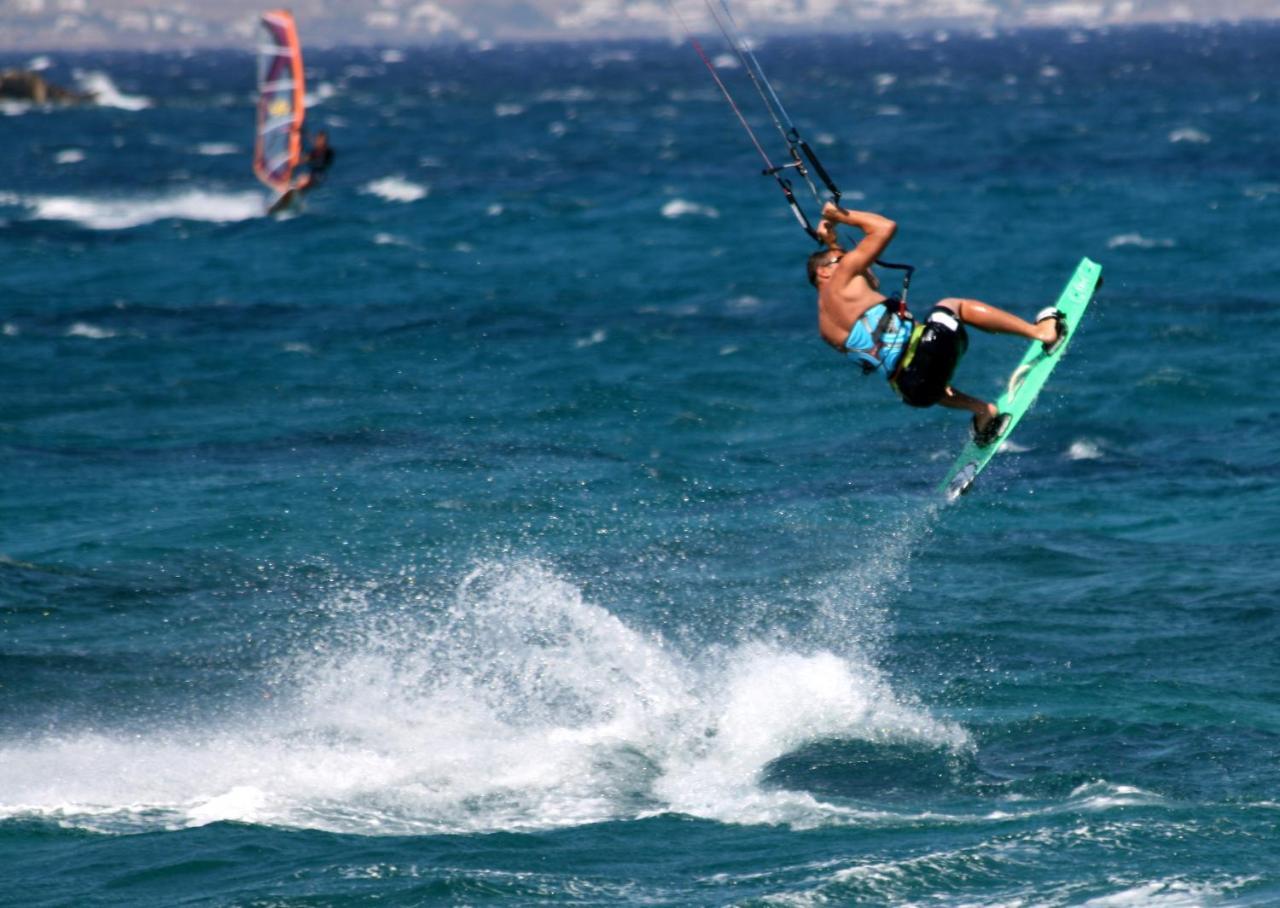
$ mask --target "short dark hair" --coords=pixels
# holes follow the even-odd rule
[[[817,271],[823,259],[832,254],[832,250],[824,248],[814,252],[807,258],[807,273],[809,282],[816,287],[816,283]]]

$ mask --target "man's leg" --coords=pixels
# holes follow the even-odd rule
[[[1057,339],[1057,323],[1050,318],[1038,324],[1032,324],[1010,313],[977,300],[957,298],[946,298],[936,304],[955,313],[961,322],[987,332],[1016,335],[1050,344]]]
[[[985,429],[998,415],[998,411],[995,405],[960,392],[953,388],[948,386],[939,400],[938,404],[945,407],[969,411],[974,414],[976,426],[979,430]]]

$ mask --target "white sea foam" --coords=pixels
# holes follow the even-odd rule
[[[256,193],[213,193],[200,190],[186,190],[172,195],[149,198],[96,198],[72,196],[40,196],[16,197],[14,203],[29,209],[31,219],[72,221],[93,229],[107,230],[126,229],[161,220],[170,219],[216,222],[232,222],[260,216],[264,213],[264,200]]]
[[[1174,143],[1205,144],[1211,142],[1211,136],[1207,133],[1201,130],[1189,127],[1172,130],[1169,134],[1168,138],[1169,142]]]
[[[840,657],[828,652],[794,653],[755,643],[724,653],[724,662],[706,675],[703,682],[710,693],[701,712],[702,735],[668,755],[653,789],[669,809],[728,822],[814,824],[846,811],[822,803],[807,793],[763,790],[759,785],[768,763],[806,744],[829,738],[851,738],[881,743],[926,742],[936,746],[961,747],[968,741],[964,731],[900,702],[878,670],[856,655]]]
[[[1110,783],[1103,780],[1099,780],[1077,786],[1070,794],[1070,803],[1073,810],[1082,808],[1096,810],[1120,806],[1143,806],[1164,803],[1164,799],[1158,795],[1133,786]]]
[[[392,64],[404,62],[405,56],[403,52],[396,49],[392,48],[383,50],[380,57],[383,62],[388,64]]]
[[[1136,232],[1113,236],[1108,241],[1107,245],[1109,249],[1132,247],[1143,249],[1172,248],[1176,246],[1176,242],[1172,239],[1164,238],[1150,238]]]
[[[515,103],[500,103],[495,105],[494,112],[496,117],[510,117],[522,115],[526,109],[523,105]]]
[[[72,324],[66,331],[66,335],[72,337],[80,337],[90,339],[108,339],[116,336],[116,332],[109,329],[102,328],[86,322],[78,322]]]
[[[84,151],[79,149],[65,149],[55,155],[54,161],[59,164],[69,164],[82,162],[86,159],[86,155]]]
[[[221,820],[385,834],[552,828],[673,811],[732,822],[788,822],[800,825],[859,821],[860,812],[762,783],[769,762],[809,742],[841,737],[945,749],[969,746],[965,731],[899,696],[854,638],[825,633],[823,645],[750,642],[685,655],[656,633],[632,628],[540,564],[490,562],[472,569],[444,602],[404,592],[399,609],[376,597],[376,584],[362,584],[329,599],[330,632],[309,635],[297,656],[281,664],[273,698],[218,727],[175,727],[113,734],[92,731],[0,743],[0,816],[54,815],[68,825],[111,831],[190,826]],[[848,621],[850,580],[832,583],[832,613]]]
[[[379,245],[397,246],[407,248],[417,248],[412,242],[405,238],[392,234],[384,232],[378,232],[373,237],[374,244]]]
[[[109,76],[105,72],[96,71],[92,72],[76,72],[76,80],[84,91],[92,93],[97,105],[131,111],[138,111],[151,107],[153,102],[148,98],[140,95],[128,95],[121,93]]]
[[[209,142],[199,144],[194,148],[197,154],[208,156],[217,156],[230,155],[240,153],[241,150],[239,146],[233,143],[225,142]]]
[[[740,68],[740,62],[734,54],[727,53],[723,53],[715,56],[712,61],[713,65],[718,69],[727,70]]]
[[[27,65],[27,69],[38,72],[46,70],[52,66],[52,59],[46,55],[40,55],[31,59]]]
[[[669,219],[674,219],[686,216],[701,216],[714,219],[719,217],[719,211],[713,207],[699,204],[681,199],[674,199],[665,203],[661,210],[662,216]]]
[[[574,346],[577,348],[583,348],[597,345],[606,341],[608,335],[606,329],[595,329],[588,337],[576,339]]]
[[[309,109],[316,106],[333,97],[337,94],[337,90],[333,84],[326,81],[316,85],[314,91],[306,91],[304,98],[304,107]]]
[[[1254,881],[1257,877],[1240,877],[1219,883],[1199,882],[1175,878],[1155,881],[1126,886],[1111,894],[1092,898],[1082,903],[1082,908],[1123,908],[1145,906],[1152,908],[1196,908],[1220,901],[1226,893]]]
[[[1074,461],[1087,460],[1098,460],[1104,456],[1101,448],[1098,443],[1087,439],[1080,439],[1071,444],[1066,454],[1067,458]]]
[[[0,103],[0,113],[6,116],[19,116],[28,113],[33,106],[28,102],[6,100]]]
[[[362,188],[364,193],[378,196],[388,201],[408,203],[424,199],[429,193],[429,187],[409,181],[401,176],[390,176],[369,182]]]

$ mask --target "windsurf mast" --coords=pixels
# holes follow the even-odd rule
[[[305,113],[305,83],[301,51],[294,19],[288,10],[273,10],[261,14],[258,41],[258,100],[253,168],[256,175],[267,186],[281,194],[292,188],[293,173],[301,158],[302,130]]]

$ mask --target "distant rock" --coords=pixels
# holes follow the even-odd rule
[[[37,73],[25,70],[11,69],[0,72],[0,100],[28,101],[38,104],[69,104],[90,103],[94,101],[94,94],[69,90],[50,83]]]

